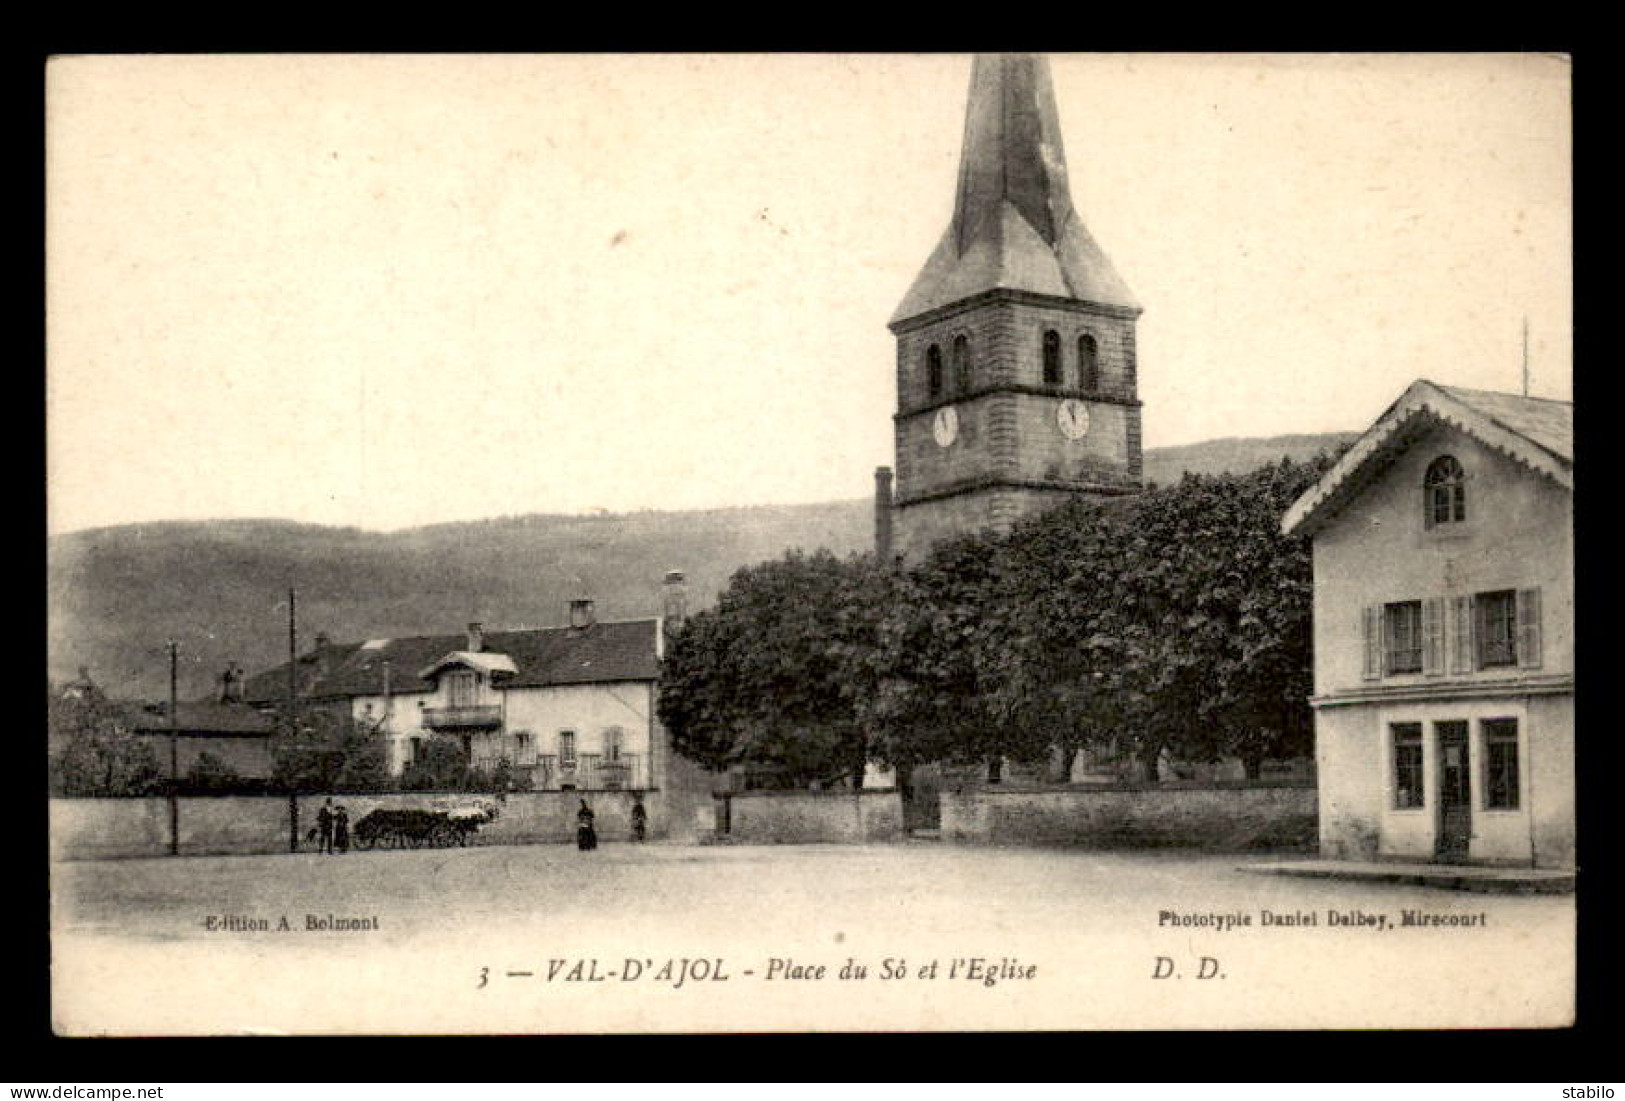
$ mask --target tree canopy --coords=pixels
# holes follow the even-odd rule
[[[738,765],[776,769],[793,783],[831,780],[844,775],[861,775],[868,753],[866,734],[857,709],[859,686],[848,680],[849,674],[865,669],[874,647],[888,579],[868,560],[857,557],[842,560],[823,550],[810,556],[793,551],[781,559],[737,570],[715,607],[696,614],[667,639],[658,712],[680,753],[715,771]]]
[[[1162,751],[1191,762],[1238,756],[1253,776],[1264,759],[1309,752],[1311,565],[1307,541],[1280,533],[1280,516],[1332,461],[1325,456],[1304,465],[1286,460],[1243,475],[1187,476],[1177,485],[1111,501],[1077,500],[1024,521],[1006,536],[987,533],[946,540],[908,569],[879,568],[870,557],[799,553],[737,572],[713,609],[699,613],[670,638],[663,668],[660,714],[679,752],[715,770],[737,765],[773,766],[800,782],[853,772],[865,758],[905,768],[930,762],[967,763],[1003,757],[1038,764],[1057,749],[1062,777],[1081,748],[1109,746],[1138,758],[1152,777]]]
[[[374,730],[354,721],[348,712],[306,703],[290,712],[285,706],[275,713],[272,747],[273,769],[272,784],[282,789],[300,791],[376,791],[389,786],[382,742]]]
[[[53,794],[68,796],[129,796],[150,794],[162,790],[163,782],[156,755],[148,742],[131,732],[118,706],[96,692],[67,698],[48,688],[47,712],[48,744],[53,748],[50,757],[50,788]]]

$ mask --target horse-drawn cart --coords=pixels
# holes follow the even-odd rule
[[[457,807],[450,810],[431,810],[404,808],[379,808],[368,813],[354,827],[355,842],[362,848],[405,848],[466,846],[481,824],[496,818],[495,808],[473,807]]]
[[[362,848],[448,847],[452,845],[466,845],[469,831],[460,827],[447,812],[409,809],[378,809],[369,813],[358,822],[354,830],[357,843]]]

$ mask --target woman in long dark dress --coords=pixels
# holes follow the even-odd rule
[[[594,825],[595,814],[584,799],[580,802],[580,808],[577,813],[577,835],[578,849],[584,851],[596,848],[597,840]]]

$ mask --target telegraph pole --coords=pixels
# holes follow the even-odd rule
[[[178,730],[177,687],[178,643],[170,640],[168,646],[170,674],[169,713],[170,737],[169,742],[170,783],[169,787],[170,855],[179,855],[178,834]]]
[[[287,693],[288,699],[289,719],[292,721],[297,699],[297,646],[296,623],[296,590],[290,587],[288,591],[288,652],[289,656]]]
[[[1523,386],[1522,391],[1524,398],[1529,396],[1530,369],[1529,356],[1529,328],[1527,315],[1523,317],[1522,336],[1522,380]]]
[[[288,634],[287,735],[291,738],[297,736],[296,702],[297,698],[297,646],[296,623],[296,591],[291,586],[288,591]],[[297,787],[290,784],[288,793],[289,815],[289,850],[292,854],[298,851],[299,839],[299,821]]]

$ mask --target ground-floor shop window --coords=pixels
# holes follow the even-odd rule
[[[1519,786],[1518,724],[1516,719],[1489,719],[1482,722],[1486,760],[1485,809],[1512,810],[1519,808]]]
[[[1424,806],[1422,727],[1420,723],[1396,723],[1390,725],[1394,776],[1394,808],[1399,809],[1414,809]]]

